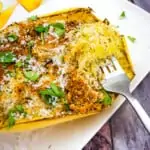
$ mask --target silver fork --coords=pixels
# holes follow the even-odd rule
[[[100,67],[102,71],[103,73],[104,71],[105,78],[102,82],[103,88],[107,91],[117,93],[122,95],[127,98],[127,99],[131,105],[132,106],[139,117],[141,121],[149,133],[150,133],[150,118],[147,113],[146,113],[144,109],[138,101],[138,100],[133,97],[129,89],[130,83],[130,81],[125,73],[121,67],[119,63],[115,57],[112,57],[106,64]]]

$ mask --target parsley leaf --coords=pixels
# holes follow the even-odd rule
[[[52,83],[50,84],[52,91],[53,89],[53,91],[57,96],[58,97],[64,97],[64,93],[60,87],[56,86],[56,84]]]
[[[27,43],[28,49],[28,57],[31,58],[32,53],[32,49],[34,45],[34,41],[30,41]]]
[[[57,99],[57,97],[46,95],[42,95],[42,97],[46,104],[49,104],[55,106]]]
[[[43,25],[38,25],[40,26],[35,27],[35,31],[39,33],[43,33],[41,32],[45,33],[43,32],[48,32],[49,28],[49,25],[44,27]]]
[[[8,37],[7,37],[10,42],[12,42],[17,41],[18,37],[17,35],[13,34],[9,34]]]
[[[50,25],[49,27],[49,25],[45,26],[40,25],[36,27],[35,26],[35,30],[36,32],[41,34],[41,39],[43,45],[45,43],[44,38],[44,33],[48,33]]]
[[[24,109],[22,105],[16,105],[15,110],[16,108],[16,111],[20,113],[24,113]]]
[[[58,36],[60,36],[64,35],[65,31],[64,29],[56,28],[55,27],[55,31]]]
[[[105,96],[103,100],[104,105],[111,105],[112,101],[112,98],[109,96]]]
[[[53,26],[55,28],[65,29],[64,24],[62,23],[55,23],[50,25]]]
[[[46,95],[53,96],[57,96],[53,91],[51,88],[47,88],[49,89],[41,90],[40,93],[42,95]]]
[[[15,107],[9,110],[8,115],[8,126],[9,128],[15,125],[16,120],[15,119],[15,115],[14,117],[15,113],[19,112],[17,113],[22,114],[23,112],[24,116],[25,117],[27,113],[25,111],[22,105],[16,105]]]
[[[39,33],[44,32],[45,32],[45,27],[41,26],[43,25],[38,25],[40,26],[35,27],[35,31]]]
[[[0,63],[11,63],[15,62],[16,58],[16,55],[11,52],[0,52]]]
[[[120,14],[120,19],[124,19],[126,16],[126,15],[125,11],[121,11],[123,12]]]
[[[64,35],[65,31],[65,27],[64,24],[60,23],[55,23],[50,25],[54,28],[55,33],[59,36],[60,36]]]
[[[113,104],[112,103],[112,99],[110,95],[105,91],[103,91],[105,95],[103,99],[102,100],[102,101],[105,106]]]
[[[21,61],[19,61],[14,65],[19,68],[23,66],[23,62]]]
[[[10,112],[8,119],[8,128],[10,128],[15,125],[15,119],[12,112],[11,114]]]
[[[128,39],[133,43],[135,43],[136,39],[136,38],[131,36],[127,36]]]
[[[57,99],[57,98],[61,98],[64,97],[64,93],[61,88],[57,86],[53,83],[52,82],[50,86],[52,87],[50,88],[48,88],[44,90],[42,90],[39,92],[43,99],[46,103],[47,104],[55,105],[54,104],[56,103]]]
[[[37,15],[32,15],[34,16],[29,17],[28,20],[31,21],[36,21],[38,19]]]
[[[29,80],[34,81],[38,80],[39,76],[40,75],[36,72],[32,71],[24,71],[24,76]]]

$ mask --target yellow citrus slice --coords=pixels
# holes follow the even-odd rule
[[[13,12],[16,7],[17,4],[15,4],[11,6],[4,10],[0,13],[0,29],[6,24],[9,18]]]
[[[42,2],[42,0],[17,0],[26,10],[30,12],[31,11],[39,7]]]
[[[1,13],[3,6],[3,4],[0,0],[0,11]]]

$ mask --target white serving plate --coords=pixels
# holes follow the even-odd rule
[[[150,70],[149,63],[150,65],[150,15],[143,10],[131,4],[125,0],[67,0],[47,0],[42,6],[30,14],[26,11],[20,6],[18,6],[9,21],[8,24],[12,22],[22,20],[31,15],[36,14],[40,15],[48,13],[65,8],[74,7],[90,7],[94,10],[96,15],[102,19],[107,18],[110,20],[111,24],[120,26],[119,30],[122,34],[136,37],[136,42],[134,44],[127,40],[129,49],[133,64],[136,75],[134,79],[131,84],[131,90],[135,89],[135,88],[143,79]],[[0,133],[0,150],[54,150],[81,150],[82,148],[93,136],[116,111],[120,107],[124,101],[123,97],[120,96],[114,103],[111,108],[106,110],[99,114],[90,117],[61,124],[33,131],[21,133]],[[119,20],[119,16],[122,11],[126,12],[127,19]]]

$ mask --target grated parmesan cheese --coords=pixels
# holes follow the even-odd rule
[[[41,108],[39,111],[38,115],[44,117],[50,116],[48,115],[52,112],[51,111],[50,109]]]

